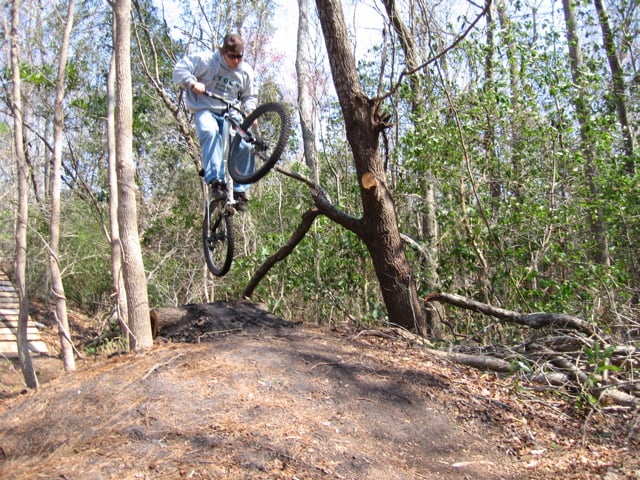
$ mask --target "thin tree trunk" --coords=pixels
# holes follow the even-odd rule
[[[580,41],[578,34],[574,0],[562,0],[566,26],[572,78],[577,90],[574,100],[577,118],[580,128],[581,150],[585,160],[587,181],[592,201],[596,202],[595,208],[588,210],[588,214],[591,231],[596,241],[596,251],[594,255],[594,261],[599,264],[610,265],[610,259],[606,227],[603,210],[599,204],[600,192],[596,183],[598,171],[591,146],[589,118],[588,101],[585,97],[585,91],[584,65]]]
[[[313,181],[316,186],[320,186],[320,168],[316,146],[316,132],[315,128],[312,98],[310,92],[314,83],[313,75],[310,69],[315,68],[309,58],[311,47],[309,26],[310,10],[310,0],[298,0],[299,11],[298,20],[296,59],[295,65],[297,76],[299,118],[303,142],[305,164],[309,167]],[[321,267],[322,259],[321,255],[314,255],[314,264],[315,280],[318,285],[322,284]]]
[[[50,225],[50,246],[49,257],[51,280],[51,286],[55,304],[55,310],[54,314],[57,322],[61,347],[61,354],[65,370],[70,371],[75,370],[75,362],[73,348],[71,341],[64,288],[59,261],[60,220],[61,212],[61,176],[62,150],[64,127],[64,111],[65,79],[66,65],[68,56],[69,40],[74,18],[74,0],[69,0],[65,27],[59,55],[58,74],[56,84],[56,95],[54,107],[54,156],[51,170],[50,191],[51,210]]]
[[[312,172],[312,177],[315,183],[319,185],[319,171],[316,146],[315,130],[314,126],[312,105],[309,93],[309,89],[313,82],[309,69],[310,64],[308,54],[310,51],[309,36],[309,0],[298,0],[299,11],[297,39],[296,61],[295,65],[298,79],[298,102],[304,151],[305,162]]]
[[[387,126],[379,113],[379,101],[367,98],[359,80],[341,5],[340,0],[316,0],[334,83],[345,120],[347,138],[353,154],[356,173],[360,182],[363,217],[355,221],[348,220],[331,210],[323,210],[322,213],[337,221],[344,219],[343,227],[348,228],[361,238],[369,250],[385,304],[390,322],[409,328],[424,326],[424,316],[421,303],[417,295],[415,280],[408,264],[398,229],[394,203],[386,184],[386,176],[379,150],[379,134]]]
[[[132,125],[133,121],[132,100],[133,102],[130,57],[130,45],[131,29],[130,22],[131,4],[130,0],[117,0],[113,3],[116,25],[116,34],[114,43],[116,63],[116,168],[118,180],[118,214],[119,230],[123,254],[123,271],[125,288],[127,296],[129,339],[131,349],[138,351],[150,348],[153,343],[149,313],[147,285],[137,225],[137,199],[138,189],[136,185],[133,158]]]
[[[438,273],[439,263],[437,244],[439,240],[439,232],[436,214],[437,210],[436,189],[433,175],[429,167],[424,175],[423,198],[425,205],[425,211],[422,215],[422,223],[423,227],[422,236],[426,246],[424,258],[425,279],[427,288],[432,291],[439,290],[441,285]],[[416,72],[409,77],[410,90],[414,93],[411,99],[411,110],[414,118],[421,119],[425,103],[424,94],[424,76],[421,70],[416,71],[420,65],[419,50],[415,43],[413,34],[403,21],[397,9],[396,0],[382,0],[395,31],[398,36],[405,56],[407,70]],[[421,333],[437,337],[442,335],[441,322],[446,316],[445,308],[438,302],[433,302],[427,306],[426,316],[427,328]]]
[[[603,41],[609,64],[612,77],[613,89],[613,94],[619,121],[621,126],[624,143],[625,154],[627,158],[625,164],[627,173],[632,176],[635,172],[635,165],[633,157],[636,148],[634,131],[628,117],[627,106],[625,96],[626,91],[624,77],[624,72],[618,56],[614,35],[610,25],[608,14],[603,0],[594,0],[594,4],[599,16],[599,21],[603,37]]]
[[[12,95],[12,110],[14,121],[14,144],[18,175],[18,210],[16,228],[16,281],[20,303],[17,340],[18,352],[20,364],[27,387],[33,389],[38,389],[38,381],[29,350],[27,333],[29,313],[29,302],[26,289],[26,260],[28,208],[28,174],[23,144],[21,85],[21,79],[19,63],[19,44],[18,40],[19,10],[20,4],[19,0],[13,0],[11,7],[11,30],[10,34],[11,46],[11,59],[13,90]]]
[[[486,31],[487,39],[487,44],[485,58],[485,77],[484,87],[486,94],[489,92],[494,93],[495,89],[494,68],[495,42],[496,21],[494,15],[496,12],[496,2],[493,2],[487,10],[487,27]],[[484,151],[487,164],[487,171],[491,172],[494,170],[490,167],[494,164],[495,157],[496,117],[492,102],[488,102],[489,106],[485,108],[486,114],[486,123],[485,127],[486,132],[483,137]],[[488,180],[491,198],[492,221],[498,213],[502,189],[502,181],[499,176],[492,173]]]
[[[128,349],[129,339],[129,333],[127,324],[128,314],[126,295],[122,271],[122,250],[119,233],[118,212],[118,186],[116,168],[116,147],[115,114],[116,62],[114,49],[112,53],[107,81],[107,131],[108,153],[109,187],[109,216],[110,232],[112,284],[116,298],[116,316]],[[115,20],[113,30],[115,34]]]

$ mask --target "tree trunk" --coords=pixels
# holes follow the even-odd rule
[[[137,225],[137,196],[138,190],[135,180],[135,170],[133,162],[132,133],[132,87],[130,57],[130,20],[131,4],[130,0],[117,0],[113,3],[116,25],[115,47],[116,69],[116,168],[118,180],[118,214],[119,230],[123,254],[123,272],[128,308],[128,320],[130,348],[136,351],[151,348],[153,341],[149,317],[147,285]]]
[[[116,165],[115,98],[116,74],[115,51],[113,51],[111,58],[107,81],[107,131],[108,153],[109,185],[109,213],[112,285],[116,298],[116,310],[115,314],[128,347],[129,332],[127,324],[128,312],[122,269],[122,249],[119,232],[118,213],[118,187]]]
[[[363,217],[359,220],[348,224],[350,229],[362,239],[370,252],[390,322],[408,328],[413,328],[424,325],[424,317],[421,303],[418,298],[414,278],[408,264],[398,230],[393,200],[387,188],[384,169],[379,150],[379,134],[386,126],[378,113],[379,101],[367,98],[358,77],[340,2],[336,0],[316,0],[334,82],[344,118],[347,136],[354,158],[356,173],[360,183]]]
[[[49,257],[51,280],[51,286],[55,304],[55,310],[54,315],[58,325],[58,329],[61,346],[61,354],[65,370],[70,372],[76,369],[73,348],[71,341],[64,288],[60,266],[59,249],[61,205],[61,183],[62,149],[64,129],[64,111],[65,79],[66,65],[68,56],[69,40],[73,24],[75,0],[69,0],[65,28],[59,54],[58,74],[56,84],[56,95],[54,109],[54,156],[51,170],[50,191],[51,210],[50,225],[50,244]]]
[[[19,47],[18,34],[20,1],[13,0],[11,7],[11,30],[10,34],[11,46],[11,61],[13,89],[12,94],[12,110],[14,121],[14,145],[17,165],[18,179],[18,207],[15,237],[16,237],[16,281],[20,303],[17,335],[18,343],[18,354],[21,368],[27,387],[33,389],[38,389],[38,380],[33,365],[30,353],[27,334],[29,313],[29,303],[26,290],[26,263],[28,204],[28,190],[27,169],[23,144],[21,81],[19,61]]]
[[[397,9],[396,0],[382,0],[388,16],[400,41],[405,56],[407,70],[414,72],[409,78],[410,89],[413,94],[411,98],[411,111],[415,118],[421,119],[426,102],[424,96],[424,76],[421,70],[418,70],[421,63],[419,52],[412,33],[404,23]],[[436,189],[433,175],[430,168],[427,169],[424,175],[424,187],[423,199],[426,208],[421,222],[423,227],[422,236],[426,246],[424,258],[425,279],[427,288],[432,291],[439,290],[441,286],[438,273],[439,263],[437,244],[439,240],[439,232],[436,214],[437,210]],[[432,302],[426,310],[427,331],[431,336],[438,337],[442,336],[441,323],[446,316],[446,311],[439,302]],[[429,158],[424,160],[429,163]]]
[[[627,106],[625,98],[625,89],[624,72],[617,51],[613,32],[611,28],[608,15],[603,0],[594,0],[594,4],[599,16],[599,21],[603,37],[603,41],[609,64],[612,77],[614,102],[615,101],[618,118],[620,123],[624,140],[624,147],[626,158],[625,166],[628,174],[632,176],[635,172],[635,164],[633,159],[633,155],[636,148],[633,128],[628,117]]]
[[[313,101],[311,94],[314,82],[315,65],[308,59],[311,48],[309,25],[310,0],[298,0],[299,9],[297,39],[296,58],[295,64],[297,77],[299,117],[303,143],[305,164],[309,167],[312,180],[316,186],[320,186],[320,166],[318,160],[318,154],[316,146],[316,131],[315,127]],[[316,254],[313,259],[316,284],[321,285],[323,280],[321,273],[322,256]]]
[[[298,0],[299,10],[297,39],[296,62],[296,72],[298,79],[297,83],[298,87],[298,99],[299,113],[303,142],[305,162],[312,173],[312,177],[315,183],[319,185],[319,173],[317,156],[315,132],[312,109],[312,105],[309,93],[309,88],[312,83],[312,79],[309,70],[310,63],[307,55],[310,50],[309,39],[309,0]]]
[[[590,124],[590,117],[588,109],[589,102],[585,95],[584,65],[580,41],[578,34],[574,0],[562,0],[566,26],[572,76],[577,91],[574,98],[574,104],[580,129],[581,150],[586,164],[586,175],[592,201],[596,202],[595,208],[588,210],[588,214],[591,231],[596,241],[596,251],[594,255],[595,262],[606,266],[610,265],[610,258],[606,226],[604,220],[604,213],[602,208],[599,204],[600,192],[596,183],[598,172],[591,145],[590,131],[594,128]]]

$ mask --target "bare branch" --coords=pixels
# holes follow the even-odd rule
[[[528,314],[523,314],[482,303],[475,300],[453,294],[441,293],[433,293],[424,298],[426,302],[437,300],[455,306],[467,309],[504,320],[534,328],[550,327],[563,328],[571,328],[588,335],[600,336],[600,332],[596,327],[581,319],[566,314],[550,313],[541,312]]]
[[[242,293],[243,296],[249,298],[261,280],[275,264],[285,259],[304,238],[312,225],[316,217],[321,213],[317,208],[311,208],[304,213],[302,217],[301,222],[289,239],[277,252],[269,257],[256,271]]]

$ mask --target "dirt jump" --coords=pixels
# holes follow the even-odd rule
[[[550,479],[617,479],[640,478],[640,467],[637,460],[638,438],[632,413],[614,415],[598,412],[587,417],[548,394],[520,388],[511,378],[478,371],[427,355],[417,341],[413,343],[393,329],[356,330],[346,327],[320,328],[284,320],[250,303],[219,303],[191,309],[186,316],[163,314],[173,320],[156,326],[158,335],[150,352],[80,360],[77,372],[62,373],[58,358],[36,357],[42,388],[32,393],[19,386],[19,370],[6,359],[1,371],[0,420],[0,478],[13,479],[236,479]]]

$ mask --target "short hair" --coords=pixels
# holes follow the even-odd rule
[[[244,40],[240,35],[236,34],[227,34],[224,38],[222,47],[222,51],[228,54],[243,55],[244,47]]]

